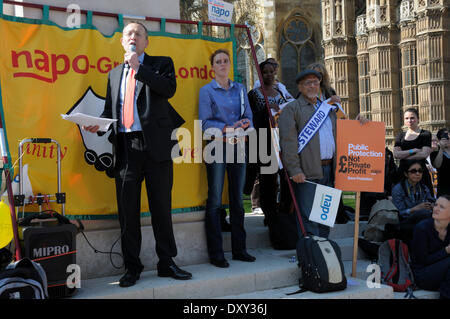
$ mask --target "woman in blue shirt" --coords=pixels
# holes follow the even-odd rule
[[[424,219],[431,217],[432,210],[435,199],[431,194],[427,186],[422,181],[422,177],[425,171],[420,160],[404,160],[400,165],[400,171],[403,175],[403,179],[392,188],[392,200],[399,212],[399,225],[393,225],[387,224],[385,227],[385,236],[388,238],[398,238],[409,244],[412,238],[414,226]]]
[[[255,257],[248,254],[246,250],[246,233],[244,227],[244,212],[242,196],[245,182],[246,163],[245,136],[244,130],[253,127],[252,116],[245,87],[241,84],[232,81],[228,78],[231,67],[230,55],[227,50],[219,49],[212,54],[210,60],[215,77],[211,82],[200,89],[199,96],[199,118],[202,122],[202,128],[204,135],[209,137],[204,153],[207,171],[208,189],[208,195],[205,214],[205,222],[208,252],[211,264],[224,269],[230,265],[225,258],[223,249],[220,219],[220,211],[222,204],[222,194],[224,182],[225,170],[228,175],[228,185],[230,212],[232,259],[250,262],[255,261]]]
[[[401,182],[394,186],[392,192],[392,198],[394,205],[399,209],[399,220],[401,221],[423,219],[423,217],[430,217],[434,201],[434,199],[426,185],[422,181],[422,177],[425,171],[422,166],[421,162],[418,160],[406,160],[400,168],[403,171],[404,177]]]
[[[439,291],[441,298],[450,298],[450,195],[446,194],[439,197],[433,210],[432,218],[424,220],[415,226],[413,238],[411,244],[411,263],[416,282],[419,287],[426,290]]]

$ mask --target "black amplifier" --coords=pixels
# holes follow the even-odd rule
[[[77,285],[80,279],[80,273],[76,271],[76,241],[77,227],[64,217],[59,215],[57,224],[47,221],[36,224],[31,224],[31,220],[36,218],[43,219],[47,218],[32,216],[28,217],[23,221],[19,221],[19,225],[23,227],[22,235],[23,233],[22,249],[23,255],[40,264],[46,272],[49,296],[51,298],[58,298],[70,296],[75,293]],[[55,212],[50,218],[56,217]]]

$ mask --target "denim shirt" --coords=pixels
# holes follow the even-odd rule
[[[415,188],[409,184],[407,180],[404,180],[394,186],[392,190],[392,201],[399,211],[399,215],[404,218],[410,216],[410,209],[419,204],[425,202],[434,202],[435,200],[432,196],[428,188],[422,183],[420,188],[418,183]],[[406,194],[401,184],[405,182],[406,189],[410,190],[406,192]]]
[[[253,117],[245,87],[241,84],[229,80],[230,86],[228,90],[223,89],[214,79],[212,81],[201,88],[199,94],[199,118],[202,122],[202,130],[204,131],[210,128],[217,128],[222,131],[226,125],[232,126],[236,122],[243,118],[246,118],[250,120],[250,127],[253,127]],[[244,102],[243,107],[243,114],[241,117],[241,96]]]

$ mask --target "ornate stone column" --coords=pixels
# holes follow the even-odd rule
[[[370,74],[370,99],[372,116],[372,120],[377,121],[383,121],[386,125],[386,145],[393,145],[395,136],[401,128],[401,118],[399,78],[398,43],[398,30],[395,20],[396,1],[390,0],[368,0],[366,9],[368,37],[367,49],[369,54]]]
[[[400,4],[400,20],[399,24],[400,30],[400,40],[399,45],[401,56],[400,62],[401,66],[402,102],[402,110],[404,110],[411,107],[418,108],[418,98],[417,75],[417,58],[416,25],[414,10],[414,0],[403,0]]]
[[[428,130],[435,132],[442,127],[450,125],[450,33],[450,25],[449,2],[444,0],[415,0],[415,9],[417,16],[416,28],[417,34],[418,82],[418,93],[420,120],[421,127]]]
[[[357,17],[356,24],[356,31],[357,53],[358,69],[359,91],[359,101],[360,113],[365,117],[371,120],[372,118],[371,110],[370,87],[370,73],[369,54],[367,45],[368,43],[368,39],[366,21],[366,15],[364,14]]]
[[[323,45],[325,54],[324,58],[326,66],[329,73],[331,84],[341,98],[343,107],[346,113],[352,118],[359,113],[358,96],[358,85],[356,52],[355,27],[354,0],[338,0],[334,1],[328,0],[322,0],[322,13],[323,21],[322,25],[323,39],[322,45]]]

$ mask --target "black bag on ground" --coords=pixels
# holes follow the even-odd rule
[[[347,286],[347,282],[341,257],[341,251],[339,247],[334,241],[324,238],[314,236],[308,237],[300,237],[297,244],[297,252],[298,262],[302,275],[300,279],[300,285],[301,291],[310,291],[319,293],[344,290]]]
[[[271,219],[268,224],[270,240],[273,248],[279,250],[289,250],[296,249],[296,243],[298,240],[298,232],[297,228],[294,214],[288,213],[276,213]]]
[[[4,270],[0,271],[0,299],[48,299],[47,282],[46,274],[43,268],[37,263],[27,258],[24,258],[7,266]]]

